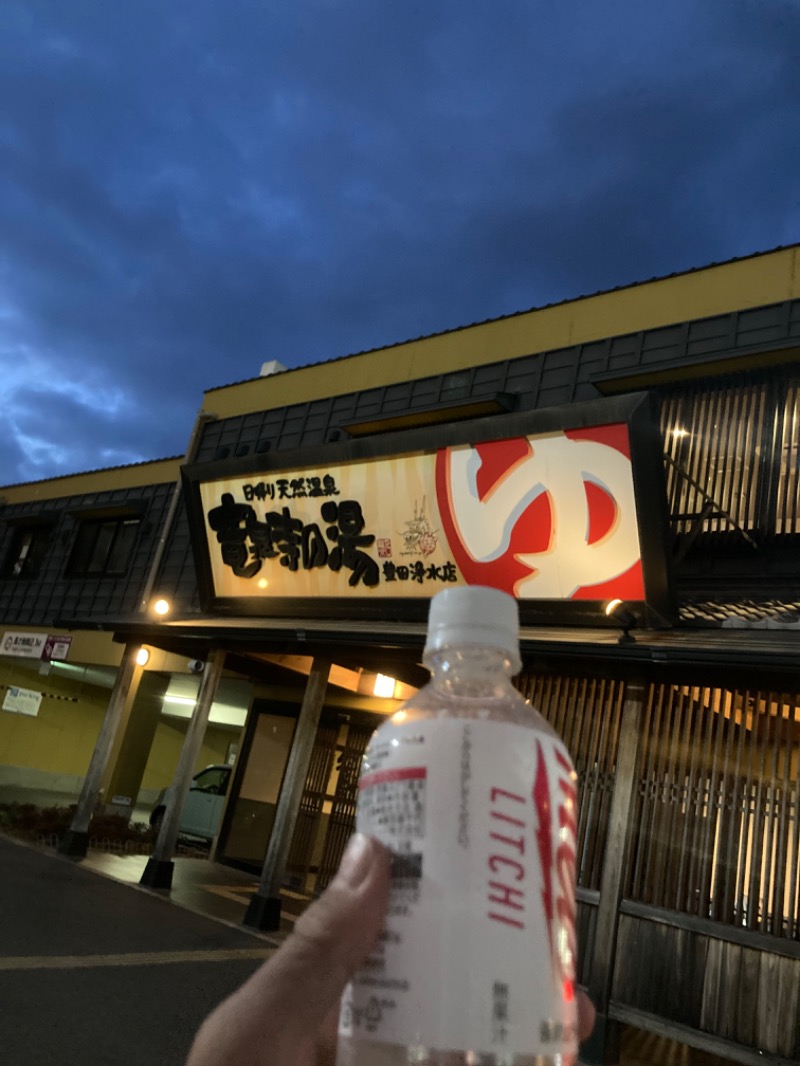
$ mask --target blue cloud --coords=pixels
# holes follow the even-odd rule
[[[800,93],[800,8],[786,3],[681,0],[656,9],[632,0],[596,7],[573,0],[542,6],[523,1],[420,4],[317,0],[301,5],[143,0],[135,5],[7,0],[0,14],[0,367],[7,383],[7,446],[0,448],[0,483],[98,465],[98,448],[137,459],[181,452],[204,388],[254,375],[265,357],[297,365],[784,243],[800,237],[796,175],[800,166],[800,127],[794,118]]]

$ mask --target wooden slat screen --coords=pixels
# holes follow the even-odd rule
[[[785,395],[785,399],[778,428],[780,435],[776,455],[779,463],[776,505],[775,530],[776,534],[800,533],[800,517],[798,513],[798,498],[800,494],[800,388],[795,382],[790,382]]]
[[[752,530],[759,526],[759,479],[762,475],[761,450],[765,419],[767,415],[767,387],[764,383],[685,387],[662,395],[661,425],[667,462],[666,471],[668,501],[674,533],[687,533],[702,516],[702,532],[728,532],[737,529]]]
[[[358,781],[364,754],[373,731],[371,727],[350,724],[345,745],[338,753],[338,766],[339,772],[327,827],[324,850],[315,887],[316,893],[325,888],[337,870],[347,843],[355,828],[355,819],[358,794]]]
[[[672,527],[674,534],[755,532],[762,538],[800,533],[800,377],[795,366],[759,373],[732,375],[725,379],[672,386],[659,392],[667,492]]]
[[[600,885],[616,763],[624,686],[616,680],[534,675],[521,675],[517,685],[523,694],[563,738],[571,754],[578,774],[579,804],[577,879],[580,887],[599,890]]]
[[[313,748],[286,867],[288,874],[295,879],[302,879],[307,873],[310,865],[319,819],[325,797],[327,784],[334,755],[338,729],[334,726],[321,726],[318,730]]]
[[[650,688],[645,717],[646,741],[642,748],[635,826],[625,893],[629,899],[800,941],[800,696],[766,691],[746,691],[661,684]]]

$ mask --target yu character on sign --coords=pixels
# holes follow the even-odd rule
[[[336,545],[329,551],[328,564],[331,570],[338,572],[343,566],[353,571],[347,583],[353,588],[361,581],[368,587],[373,587],[379,584],[380,574],[377,562],[360,549],[372,545],[375,540],[374,534],[362,534],[365,523],[360,503],[353,500],[344,500],[340,502],[328,501],[321,506],[321,517],[329,524],[326,530],[326,537]]]

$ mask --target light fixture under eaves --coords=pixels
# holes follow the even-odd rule
[[[393,698],[396,685],[396,679],[387,675],[379,674],[376,675],[373,692],[376,697],[385,698]]]

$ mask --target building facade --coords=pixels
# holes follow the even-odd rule
[[[800,566],[799,562],[800,247],[795,246],[208,391],[183,461],[173,460],[0,490],[0,615],[5,629],[0,683],[39,710],[0,712],[0,771],[7,785],[76,793],[97,744],[106,705],[118,708],[101,767],[103,804],[123,810],[141,807],[169,778],[188,744],[191,766],[236,761],[215,848],[218,859],[262,872],[263,918],[283,882],[310,896],[326,885],[352,829],[358,768],[370,731],[426,678],[419,664],[427,599],[450,580],[496,584],[516,593],[521,604],[523,667],[518,687],[566,738],[579,771],[578,916],[581,976],[601,1011],[590,1061],[614,1061],[614,1023],[631,1023],[746,1062],[791,1063],[800,1058]],[[141,644],[152,653],[147,667],[124,669]],[[195,698],[209,724],[187,728]],[[200,693],[192,662],[209,662]],[[150,612],[157,597],[171,606],[161,619]]]

